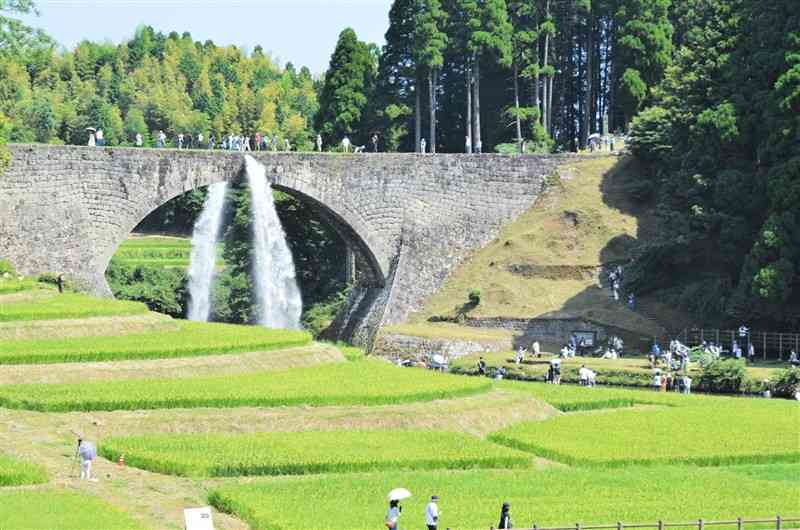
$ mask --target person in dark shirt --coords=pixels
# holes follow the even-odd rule
[[[500,519],[498,525],[498,529],[501,530],[512,529],[512,523],[510,515],[510,505],[508,502],[504,502],[501,509]]]

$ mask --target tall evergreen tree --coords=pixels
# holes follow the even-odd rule
[[[444,63],[444,52],[447,46],[448,38],[444,31],[447,18],[447,14],[442,8],[440,0],[418,0],[418,14],[416,22],[416,31],[414,61],[419,70],[424,70],[427,76],[428,82],[430,121],[429,125],[430,129],[429,143],[431,153],[435,153],[437,141],[436,128],[437,93],[438,93],[439,73]]]
[[[375,64],[373,56],[365,43],[359,41],[354,31],[348,27],[341,33],[335,50],[331,58],[320,98],[320,110],[316,118],[316,127],[328,145],[337,143],[344,135],[353,136],[358,135],[359,139],[366,142],[369,131],[363,129],[368,104],[374,89]]]

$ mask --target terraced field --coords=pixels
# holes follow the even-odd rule
[[[158,236],[133,236],[122,243],[115,254],[113,259],[124,264],[134,266],[143,265],[170,268],[189,268],[191,253],[191,242],[189,238]],[[219,264],[223,264],[220,251]]]
[[[310,343],[306,334],[180,322],[143,312],[126,304],[75,297],[76,305],[64,303],[53,290],[29,285],[0,296],[5,305],[27,304],[27,311],[7,310],[0,326],[0,446],[14,449],[0,457],[0,529],[182,529],[182,509],[213,504],[217,530],[362,529],[383,527],[387,490],[406,486],[414,495],[403,504],[402,528],[423,527],[424,504],[431,493],[441,496],[442,528],[488,528],[496,522],[501,502],[510,500],[515,527],[666,520],[726,519],[800,516],[800,407],[791,402],[498,381],[401,368],[360,355],[356,349]],[[98,443],[101,456],[95,465],[97,483],[77,480],[73,446],[78,433]],[[128,466],[115,464],[123,454]]]

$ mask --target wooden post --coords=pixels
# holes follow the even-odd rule
[[[664,530],[664,524],[662,520],[659,520],[658,523],[658,530]]]
[[[776,517],[776,530],[781,530],[782,528],[782,523],[780,515],[779,515],[777,516]]]
[[[738,516],[737,521],[737,530],[742,530],[743,528],[742,518]]]
[[[617,522],[617,530],[623,530],[623,523],[621,522]]]
[[[698,522],[698,530],[704,530],[704,523],[703,519],[699,519]]]

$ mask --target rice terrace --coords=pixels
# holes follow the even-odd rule
[[[400,0],[277,2],[249,0],[108,1],[0,0],[0,530],[479,530],[512,528],[534,530],[800,530],[800,209],[800,14],[794,0]]]

